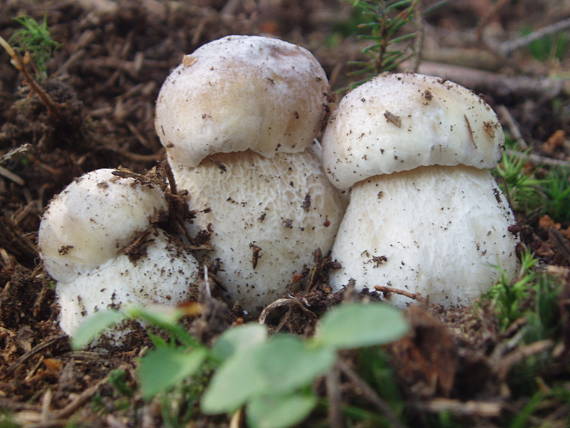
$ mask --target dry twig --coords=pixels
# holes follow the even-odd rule
[[[57,118],[62,119],[58,106],[45,91],[35,80],[29,73],[27,69],[24,61],[20,56],[5,39],[0,36],[0,44],[12,59],[12,64],[17,70],[21,72],[31,90],[37,94],[48,110],[49,114]]]
[[[570,18],[567,18],[554,24],[544,27],[525,36],[509,41],[503,43],[499,45],[498,50],[502,55],[507,56],[515,50],[528,45],[534,41],[542,38],[546,36],[560,32],[570,28]]]
[[[329,426],[333,428],[341,428],[344,426],[342,417],[341,406],[342,397],[340,387],[340,375],[338,367],[334,366],[326,375],[326,386],[327,396],[329,404],[328,409],[328,418]]]
[[[109,376],[105,377],[90,387],[85,390],[80,394],[70,403],[67,406],[60,410],[53,412],[53,417],[56,419],[65,419],[71,416],[93,396],[101,386],[107,383]]]
[[[497,402],[481,401],[462,401],[444,398],[437,398],[424,403],[418,403],[415,407],[437,413],[447,411],[456,414],[468,416],[493,417],[499,416],[501,411],[501,404]]]
[[[552,340],[542,340],[517,348],[500,361],[498,369],[498,374],[503,380],[512,366],[532,355],[545,351],[553,346],[554,344]]]
[[[416,300],[423,303],[427,300],[417,293],[413,293],[408,291],[386,286],[376,285],[378,286],[374,286],[374,290],[384,293],[390,294],[395,294],[402,295],[411,299]]]
[[[414,52],[412,69],[411,71],[415,73],[418,71],[422,58],[423,49],[425,32],[424,25],[422,9],[422,4],[421,0],[418,0],[415,5],[414,10],[414,21],[416,29],[416,35],[413,48]]]
[[[281,307],[290,307],[294,305],[300,308],[304,312],[313,317],[314,318],[318,318],[313,312],[306,308],[300,300],[296,298],[281,298],[273,302],[264,308],[259,317],[258,322],[261,324],[265,324],[267,320],[268,315],[275,309]]]
[[[19,366],[32,356],[40,352],[46,348],[59,341],[68,337],[65,333],[61,335],[57,336],[47,340],[39,344],[32,349],[21,356],[13,363],[7,368],[7,372],[11,373]]]
[[[26,143],[9,151],[0,157],[0,164],[2,164],[10,160],[17,155],[23,154],[28,152],[32,149],[32,145],[28,143]]]
[[[512,136],[523,150],[527,150],[529,147],[528,145],[522,136],[518,124],[509,111],[504,105],[500,105],[497,107],[497,111],[502,120],[506,123]]]
[[[542,99],[552,99],[564,91],[564,81],[550,78],[538,78],[523,76],[509,76],[465,67],[424,61],[419,68],[420,73],[437,76],[456,82],[466,87],[490,93],[495,93],[500,96],[508,96],[514,94],[521,97],[538,97]]]
[[[565,167],[570,167],[570,161],[566,161],[555,159],[534,154],[526,153],[510,150],[506,150],[507,154],[514,157],[529,161],[535,164],[540,164],[552,166]]]
[[[2,176],[8,179],[21,186],[22,186],[26,183],[25,182],[21,177],[7,169],[1,166],[0,167],[0,176]]]

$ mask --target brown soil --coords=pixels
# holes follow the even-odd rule
[[[149,342],[140,329],[123,350],[109,350],[102,346],[90,351],[71,351],[68,339],[59,328],[53,281],[43,270],[35,242],[41,215],[51,197],[81,174],[102,167],[124,167],[140,174],[159,164],[165,155],[153,128],[153,105],[162,81],[183,56],[204,43],[228,34],[271,34],[306,47],[319,59],[336,89],[347,85],[348,61],[358,58],[361,43],[352,39],[332,43],[331,34],[344,31],[342,24],[350,18],[350,6],[337,0],[226,1],[158,2],[153,0],[121,1],[115,11],[104,12],[106,1],[32,0],[0,0],[0,34],[7,39],[18,26],[11,18],[24,14],[40,19],[45,15],[54,39],[62,44],[48,65],[48,80],[40,84],[60,108],[60,117],[53,117],[28,87],[5,53],[0,53],[0,158],[19,148],[0,164],[14,176],[0,175],[0,416],[3,410],[34,426],[63,426],[71,419],[85,426],[161,426],[160,403],[146,403],[136,395],[125,409],[117,404],[117,390],[107,381],[110,371],[121,367],[126,373],[124,384],[134,389],[136,358]],[[498,426],[501,412],[516,413],[524,405],[508,392],[509,355],[534,351],[507,347],[522,325],[501,333],[491,307],[483,306],[451,311],[417,306],[407,312],[414,328],[412,335],[389,347],[403,394],[418,426],[428,424],[433,413],[442,408],[464,416],[469,425]],[[567,92],[517,92],[481,85],[486,99],[494,106],[505,105],[518,123],[523,136],[536,154],[561,161],[569,161],[570,103]],[[316,253],[315,265],[294,281],[293,296],[273,304],[265,312],[266,322],[273,330],[312,335],[317,319],[332,305],[344,300],[382,299],[381,292],[333,294],[327,286],[327,272],[335,264]],[[570,343],[570,309],[563,298],[570,296],[570,226],[518,214],[516,229],[525,245],[540,257],[543,269],[554,271],[566,285],[559,312],[567,347]],[[434,46],[446,51],[481,47],[470,34],[485,17],[494,2],[483,0],[453,2],[428,18],[429,27],[426,54],[433,55]],[[495,14],[484,27],[504,38],[523,21],[544,25],[570,14],[570,7],[544,0],[544,8],[536,8],[536,2],[522,1]],[[206,310],[199,318],[186,321],[192,332],[207,343],[230,325],[244,322],[238,310],[217,299],[204,301]],[[519,53],[510,60],[493,59],[479,68],[512,77],[524,73],[542,76],[569,68],[569,62],[541,63]],[[347,375],[341,377],[344,400],[360,403],[374,412],[362,391]],[[544,379],[569,377],[563,369],[568,347],[562,349]],[[185,214],[174,192],[171,196],[173,223]],[[196,426],[227,425],[226,418],[199,418]],[[344,358],[350,367],[357,361],[356,356],[348,353]],[[528,11],[541,9],[541,14],[531,18]],[[208,240],[206,233],[195,245],[200,246]],[[556,424],[568,414],[553,418]],[[458,56],[460,66],[468,64]],[[501,403],[497,413],[493,403]]]

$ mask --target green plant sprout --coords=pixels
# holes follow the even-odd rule
[[[554,59],[561,60],[565,57],[570,45],[570,38],[567,33],[562,32],[557,34],[552,34],[546,35],[539,39],[533,41],[529,44],[527,49],[534,58],[535,59],[542,62],[550,61]],[[527,36],[533,32],[533,29],[529,27],[524,27],[521,32],[521,36]]]
[[[542,213],[548,213],[554,220],[562,222],[570,222],[570,169],[566,168],[553,168],[542,181],[542,185],[540,190]]]
[[[10,41],[21,55],[25,55],[28,51],[36,68],[36,77],[40,80],[47,78],[47,63],[52,56],[55,49],[61,45],[52,38],[48,28],[46,16],[40,23],[30,16],[21,16],[13,19],[23,27],[18,30],[11,36]]]
[[[514,210],[527,212],[537,205],[538,194],[537,189],[541,181],[527,174],[524,169],[525,165],[524,160],[504,152],[500,163],[495,170],[497,176],[501,178],[500,184]]]
[[[14,47],[0,35],[0,45],[6,52],[10,56],[12,65],[23,75],[24,79],[31,90],[39,97],[41,101],[46,107],[51,116],[58,119],[62,119],[59,105],[53,101],[51,97],[36,81],[27,68],[29,61],[28,53],[33,59],[33,54],[30,50],[26,50],[23,46],[28,46],[28,48],[40,55],[40,67],[36,63],[35,67],[39,78],[45,77],[40,70],[42,58],[49,49],[49,53],[48,59],[54,46],[50,46],[57,42],[51,40],[45,19],[43,24],[39,24],[31,18],[25,17],[21,17],[22,22],[26,23],[25,28],[16,32],[13,36],[16,42],[22,43],[24,45]],[[24,51],[23,58],[18,51]],[[46,42],[50,47],[46,48]],[[35,43],[30,41],[35,39]],[[37,36],[40,39],[36,40]],[[41,49],[38,44],[42,46]]]
[[[484,298],[489,299],[493,305],[501,328],[504,332],[517,321],[524,320],[523,327],[509,340],[527,344],[546,342],[556,343],[562,335],[562,327],[560,323],[559,303],[562,286],[556,279],[543,272],[537,271],[538,260],[527,250],[521,255],[521,265],[519,273],[513,281],[509,281],[503,276],[497,284],[488,291]],[[522,428],[528,426],[528,422],[533,413],[540,410],[543,403],[549,402],[551,406],[558,402],[562,405],[570,403],[570,396],[566,385],[553,385],[546,390],[537,381],[552,363],[552,352],[540,352],[521,361],[509,372],[509,387],[519,395],[530,396],[528,403],[503,426]]]
[[[547,214],[559,222],[570,222],[570,169],[562,167],[551,167],[543,178],[536,178],[532,171],[527,172],[525,168],[526,160],[504,151],[500,164],[495,168],[494,173],[499,179],[499,183],[506,196],[514,209],[527,215],[542,215]],[[507,145],[513,144],[512,140],[507,139]]]
[[[369,58],[365,61],[353,61],[348,64],[358,67],[356,71],[348,74],[352,76],[364,76],[361,80],[353,84],[352,88],[360,85],[379,73],[393,70],[413,55],[411,42],[415,39],[417,32],[400,35],[400,30],[414,19],[414,15],[421,4],[419,0],[398,0],[394,1],[374,0],[354,0],[352,5],[364,22],[357,24],[357,37],[372,42],[369,46],[363,49],[362,53]]]
[[[361,304],[347,303],[330,310],[321,320],[318,330],[314,337],[306,339],[290,334],[279,333],[269,337],[266,326],[253,323],[227,329],[209,349],[189,334],[177,321],[184,315],[181,310],[131,307],[122,311],[110,310],[97,313],[80,326],[72,341],[74,349],[85,347],[107,328],[129,319],[141,320],[151,326],[160,327],[168,334],[169,340],[149,334],[155,347],[139,360],[138,374],[143,398],[148,399],[180,387],[190,378],[196,379],[209,370],[215,371],[200,400],[201,411],[205,414],[232,414],[245,405],[248,423],[251,427],[286,427],[299,423],[311,413],[318,401],[311,387],[314,380],[329,371],[336,362],[338,351],[384,344],[397,340],[409,331],[408,323],[398,309],[382,303]]]
[[[529,250],[523,252],[521,259],[521,265],[517,277],[511,282],[502,271],[499,282],[486,293],[485,297],[491,300],[494,305],[501,328],[505,329],[513,322],[523,316],[528,298],[536,277],[536,273],[533,269],[538,261]]]
[[[0,409],[0,428],[20,428],[20,425],[15,422],[14,421],[10,414],[5,410]]]
[[[488,291],[485,296],[493,303],[500,326],[505,331],[513,322],[521,318],[526,318],[525,335],[525,342],[532,342],[552,337],[558,327],[556,316],[558,302],[561,286],[555,279],[542,272],[537,272],[538,260],[528,249],[521,254],[521,266],[517,276],[512,282],[502,275],[499,282]]]

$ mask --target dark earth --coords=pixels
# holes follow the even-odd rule
[[[39,83],[59,108],[55,116],[31,89],[4,51],[0,51],[0,339],[0,427],[10,427],[12,420],[23,426],[157,427],[164,425],[161,401],[144,402],[136,392],[136,359],[150,344],[143,331],[137,331],[123,350],[105,349],[104,345],[90,351],[72,351],[68,339],[59,328],[53,280],[43,270],[36,243],[39,220],[49,200],[75,178],[96,168],[121,167],[140,175],[156,166],[164,174],[164,153],[153,127],[154,103],[163,80],[184,55],[207,42],[229,34],[269,34],[306,47],[321,61],[338,99],[351,80],[349,61],[359,59],[365,43],[349,36],[355,21],[349,3],[335,0],[198,0],[185,2],[145,0],[115,2],[108,0],[0,0],[0,35],[7,40],[20,27],[12,18],[25,14],[40,20],[46,17],[52,36],[60,45],[48,63],[47,78]],[[406,311],[414,329],[410,335],[380,351],[376,348],[340,356],[348,371],[337,378],[343,403],[381,414],[367,390],[381,387],[361,384],[366,377],[362,359],[389,356],[410,426],[504,426],[521,412],[533,393],[517,386],[517,364],[529,357],[547,354],[546,363],[532,373],[538,388],[546,392],[555,386],[567,392],[565,397],[545,399],[522,426],[566,427],[570,418],[570,224],[543,214],[516,211],[517,223],[510,228],[539,259],[538,270],[550,273],[561,286],[552,312],[558,323],[555,336],[522,344],[519,333],[526,321],[522,318],[501,329],[494,307],[487,300],[470,308],[442,310],[421,299]],[[488,40],[506,41],[518,38],[522,27],[539,28],[570,18],[570,2],[562,0],[516,1],[469,0],[448,2],[425,18],[421,71],[453,80],[480,93],[498,112],[507,134],[524,140],[531,150],[524,168],[539,177],[555,164],[570,166],[570,84],[569,57],[537,59],[526,49],[515,50],[510,56],[499,55]],[[336,263],[317,253],[314,265],[292,280],[291,297],[274,302],[262,315],[272,330],[311,335],[319,317],[331,306],[347,300],[380,300],[391,290],[333,294],[327,284],[327,273]],[[193,333],[207,344],[228,327],[246,322],[238,309],[219,299],[208,299],[195,292],[203,313],[184,322]],[[304,426],[325,426],[334,422],[324,406],[318,407]],[[188,426],[228,426],[228,418],[197,415]],[[171,193],[171,221],[190,215]],[[108,374],[114,369],[123,369],[122,382],[111,381]],[[324,399],[327,395],[323,379],[314,386]],[[346,426],[377,426],[372,422],[352,422]],[[207,230],[195,243],[199,246],[207,242]],[[424,0],[424,8],[439,2]],[[358,380],[346,373],[360,372]],[[130,391],[122,395],[118,384]],[[456,425],[446,419],[451,414]]]

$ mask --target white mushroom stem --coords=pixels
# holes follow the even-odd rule
[[[272,160],[250,152],[215,155],[204,161],[196,169],[175,165],[173,170],[178,186],[191,194],[190,207],[197,212],[197,216],[190,228],[193,235],[201,229],[212,229],[210,242],[214,250],[208,254],[210,261],[219,260],[221,269],[217,274],[231,298],[247,310],[256,311],[286,292],[287,286],[294,273],[302,273],[303,269],[311,264],[314,250],[319,249],[325,254],[330,250],[341,218],[344,205],[338,194],[325,177],[316,158],[310,153],[289,154],[277,153]]]
[[[99,311],[107,309],[117,309],[129,304],[145,306],[156,304],[175,305],[188,300],[192,285],[198,281],[199,266],[194,257],[161,231],[155,231],[148,238],[148,242],[144,246],[144,254],[137,260],[123,254],[84,274],[69,283],[59,282],[57,286],[57,296],[61,311],[60,326],[67,334],[72,335],[76,328],[88,317]],[[114,332],[111,337],[119,339],[121,332]]]
[[[451,167],[431,166],[393,174],[372,177],[356,184],[352,190],[350,203],[339,230],[332,252],[332,258],[341,261],[342,268],[331,275],[331,285],[337,290],[353,281],[358,289],[382,285],[417,293],[429,298],[430,302],[447,306],[468,305],[498,280],[502,269],[511,278],[518,267],[515,252],[517,240],[507,229],[515,221],[507,202],[489,172],[463,166]],[[390,300],[399,307],[412,302],[402,295],[391,295]]]
[[[71,282],[59,282],[57,286],[58,303],[61,309],[60,325],[63,331],[71,335],[86,318],[99,311],[107,309],[116,309],[131,304],[146,306],[153,304],[176,305],[189,299],[192,285],[198,281],[199,266],[194,257],[161,231],[154,231],[147,239],[148,243],[143,243],[143,255],[137,260],[121,255],[88,272],[81,275]],[[121,329],[116,329],[108,335],[116,344],[120,343],[123,333]]]

